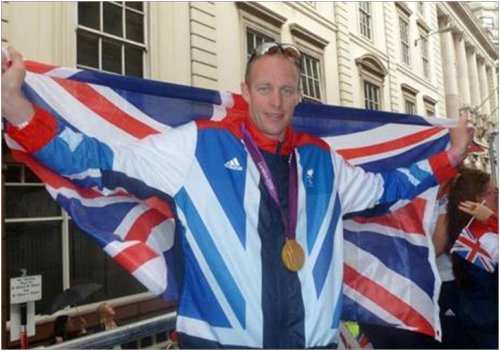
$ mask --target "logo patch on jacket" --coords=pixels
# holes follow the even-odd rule
[[[243,169],[238,160],[237,157],[234,157],[234,158],[230,160],[224,164],[225,167],[231,170],[240,171],[244,170]]]

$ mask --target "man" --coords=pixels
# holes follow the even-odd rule
[[[454,167],[464,156],[471,137],[464,119],[452,134],[452,150],[420,162],[409,169],[385,174],[372,174],[347,164],[320,139],[292,131],[291,122],[294,109],[300,100],[300,52],[289,44],[267,43],[257,48],[248,63],[241,94],[248,104],[248,114],[227,118],[221,122],[206,121],[189,123],[165,134],[148,137],[132,148],[109,148],[98,141],[68,130],[46,112],[28,103],[18,91],[25,75],[21,57],[12,49],[12,65],[2,70],[2,113],[11,124],[8,129],[9,136],[56,172],[72,177],[92,167],[92,176],[87,176],[89,185],[104,188],[116,183],[116,179],[132,179],[173,198],[182,227],[180,242],[184,261],[183,284],[180,290],[177,325],[180,346],[186,348],[246,347],[261,348],[336,347],[342,302],[343,252],[342,216],[387,202],[409,198],[455,174]]]

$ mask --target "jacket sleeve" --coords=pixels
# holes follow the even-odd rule
[[[332,152],[332,156],[336,173],[336,184],[342,205],[343,214],[365,210],[379,204],[388,203],[405,199],[410,200],[429,188],[441,183],[457,174],[456,168],[450,164],[447,154],[443,152],[428,159],[420,161],[407,168],[399,168],[391,172],[379,173],[366,172],[362,168],[349,165],[338,153]]]
[[[486,224],[491,231],[498,234],[498,211],[495,211],[493,215],[490,216]]]
[[[106,180],[109,175],[119,175],[138,180],[169,195],[174,196],[177,192],[182,187],[194,158],[197,132],[196,125],[192,123],[165,133],[152,135],[131,144],[116,146],[111,146],[97,139],[88,136],[59,121],[46,111],[35,106],[35,114],[28,124],[21,128],[9,125],[7,129],[7,135],[45,166],[87,188],[96,187],[102,190],[106,185]]]

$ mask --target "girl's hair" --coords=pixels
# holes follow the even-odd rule
[[[470,215],[460,211],[458,207],[461,201],[472,201],[477,202],[479,198],[487,189],[488,184],[491,179],[490,175],[480,170],[468,168],[464,168],[461,172],[452,182],[448,194],[447,216],[448,218],[447,232],[448,236],[448,243],[447,252],[448,252],[460,233],[471,219]],[[459,259],[453,254],[453,268],[455,276],[459,283],[464,283],[464,276]]]

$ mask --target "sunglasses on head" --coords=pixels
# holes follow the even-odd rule
[[[257,47],[252,54],[247,64],[248,65],[257,58],[264,55],[274,55],[278,53],[282,53],[285,56],[293,60],[297,67],[301,68],[301,58],[302,56],[299,50],[294,46],[290,44],[282,43],[270,42],[266,42]]]

